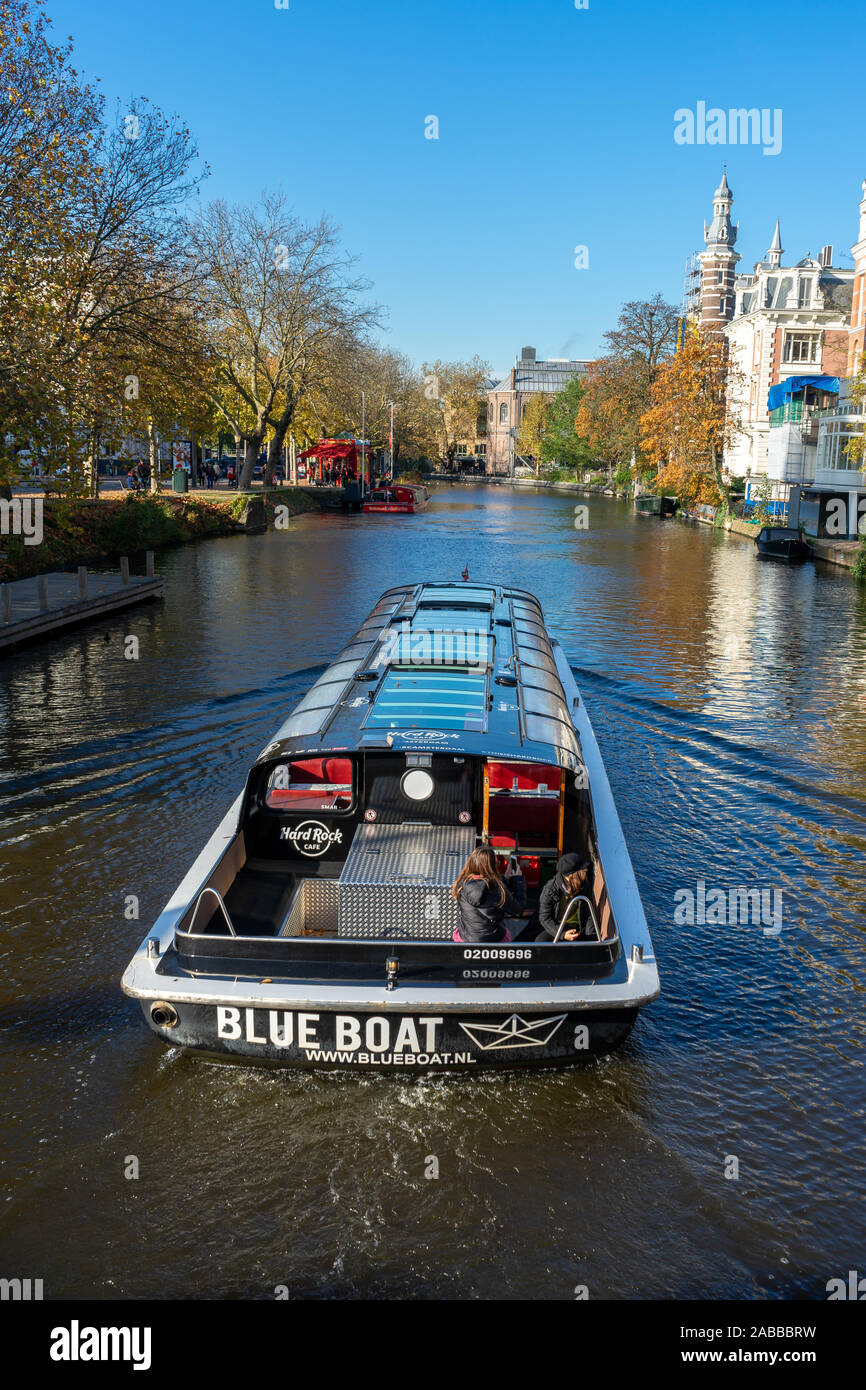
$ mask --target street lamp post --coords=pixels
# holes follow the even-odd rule
[[[394,402],[390,403],[390,424],[389,447],[389,475],[393,483],[394,473]]]

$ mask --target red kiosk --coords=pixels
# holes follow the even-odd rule
[[[324,466],[335,463],[344,467],[349,478],[359,480],[359,455],[364,455],[360,459],[363,475],[369,482],[369,445],[364,445],[353,439],[320,439],[318,443],[298,455],[299,460],[313,460],[310,477],[320,483],[324,482]]]

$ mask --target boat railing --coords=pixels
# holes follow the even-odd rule
[[[237,936],[221,894],[214,887],[205,887],[200,894],[195,905],[188,929],[189,934],[193,934],[195,922],[197,917],[199,908],[204,898],[209,894],[216,898],[231,937]]]
[[[565,909],[552,944],[557,944],[566,925],[570,913],[575,904],[586,901],[590,913],[597,938],[600,942],[602,938],[593,901],[587,895],[577,895],[569,901]]]

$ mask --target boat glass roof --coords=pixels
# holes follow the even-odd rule
[[[397,587],[385,594],[333,663],[305,695],[262,755],[377,747],[416,748],[421,737],[434,747],[438,738],[452,740],[442,747],[473,753],[579,765],[580,749],[539,603],[520,590],[458,584],[424,583]],[[351,679],[361,671],[365,679]]]
[[[489,609],[468,606],[464,608],[456,607],[428,607],[420,605],[413,618],[412,625],[416,629],[452,627],[463,630],[470,625],[487,632],[489,628]]]
[[[477,731],[484,730],[486,703],[486,677],[484,673],[463,668],[425,670],[404,668],[391,668],[385,677],[375,702],[365,722],[366,728],[407,728],[428,726]]]
[[[448,605],[459,604],[492,609],[496,595],[492,589],[463,587],[457,589],[450,587],[441,587],[427,585],[423,587],[418,602],[422,606],[433,603],[440,603]]]

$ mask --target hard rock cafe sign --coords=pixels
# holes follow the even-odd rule
[[[316,820],[307,820],[295,826],[284,826],[281,831],[280,839],[288,842],[300,853],[308,857],[320,857],[333,845],[342,843],[343,833],[339,828],[330,828]]]

